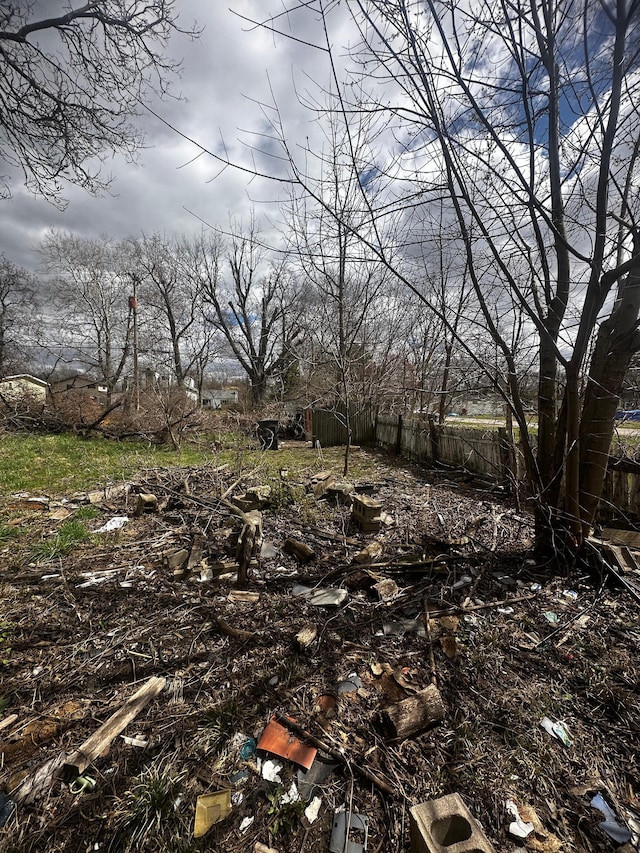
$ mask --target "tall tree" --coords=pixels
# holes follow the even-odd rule
[[[194,247],[188,240],[163,238],[157,234],[132,241],[132,264],[140,284],[140,312],[146,315],[145,323],[151,346],[151,357],[155,358],[154,369],[165,362],[178,387],[184,387],[187,375],[198,374],[201,383],[201,375],[211,355],[212,336],[204,320],[203,285],[201,277],[195,273],[192,262]]]
[[[34,304],[37,290],[36,281],[33,275],[11,263],[3,254],[0,258],[0,376],[4,376],[22,364],[29,363],[34,354],[25,352],[30,322],[34,315]]]
[[[82,363],[89,372],[106,385],[109,399],[122,377],[129,359],[132,328],[132,308],[129,298],[131,284],[128,245],[115,243],[108,238],[86,239],[62,232],[51,231],[39,248],[47,271],[55,277],[52,301],[59,323],[59,339],[55,343],[59,355],[64,354],[69,362]]]
[[[292,356],[300,331],[295,308],[300,293],[291,278],[285,260],[269,260],[261,243],[254,219],[246,233],[237,227],[225,244],[220,237],[202,238],[192,258],[192,267],[201,277],[205,305],[209,322],[225,340],[231,354],[238,362],[248,377],[253,402],[259,405],[265,398],[268,380],[280,376],[289,370]]]
[[[177,65],[164,55],[170,34],[178,29],[176,0],[86,0],[63,2],[25,0],[2,4],[0,11],[0,160],[22,171],[27,187],[61,204],[63,181],[75,183],[96,194],[110,182],[101,175],[100,165],[106,154],[118,151],[132,157],[143,138],[131,121],[151,88],[163,94]],[[4,176],[0,182],[7,193],[10,181]]]
[[[370,237],[379,222],[396,212],[408,232],[414,209],[447,201],[446,221],[461,239],[468,279],[484,328],[494,341],[502,381],[496,381],[519,427],[540,545],[579,549],[593,520],[605,473],[616,405],[626,367],[640,344],[640,198],[638,193],[640,133],[640,0],[496,0],[472,0],[467,4],[438,0],[355,0],[345,8],[317,0],[290,8],[291,20],[294,12],[317,15],[337,86],[331,114],[377,118],[377,150],[368,168],[389,178],[384,206],[376,205],[362,182],[363,201],[370,204],[370,219],[358,233],[386,264],[398,272],[398,250]],[[538,360],[538,436],[530,434],[517,354],[524,333],[537,346]],[[339,78],[329,30],[331,15],[349,14],[360,36],[351,52],[351,76],[346,87]],[[295,155],[277,112],[274,127],[290,163],[291,175],[340,219],[341,214],[307,168],[308,151]],[[459,334],[459,344],[475,359],[474,343]]]

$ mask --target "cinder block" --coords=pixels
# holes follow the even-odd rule
[[[361,530],[368,532],[376,532],[380,530],[381,524],[381,503],[365,495],[353,495],[352,518]]]
[[[422,803],[410,809],[410,823],[411,853],[495,853],[495,849],[488,840],[477,822],[468,810],[459,794],[453,794]]]

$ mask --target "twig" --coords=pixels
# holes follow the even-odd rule
[[[536,593],[504,599],[499,601],[465,607],[461,606],[451,605],[446,609],[432,612],[431,617],[439,617],[449,615],[456,612],[464,614],[469,612],[498,607],[524,601],[535,599],[537,595]]]
[[[423,607],[424,611],[426,632],[429,645],[429,656],[431,672],[430,673],[431,683],[437,687],[438,681],[433,645],[433,640],[430,623],[430,617],[427,597],[425,596],[423,603]]]

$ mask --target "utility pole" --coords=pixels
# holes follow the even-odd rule
[[[139,378],[138,355],[138,334],[137,311],[137,286],[138,278],[135,274],[132,276],[133,284],[133,295],[129,297],[129,306],[133,313],[133,364],[134,378],[135,400],[135,407],[136,413],[140,408],[140,387]]]

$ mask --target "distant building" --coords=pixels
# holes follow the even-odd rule
[[[210,389],[203,391],[202,405],[207,408],[220,409],[223,405],[227,405],[236,403],[240,400],[237,388],[228,388],[226,389]]]
[[[74,374],[66,378],[61,379],[51,383],[51,393],[54,395],[62,394],[73,391],[79,392],[101,400],[106,399],[108,392],[108,387],[105,383],[84,374]]]
[[[28,374],[18,374],[16,375],[8,376],[0,380],[0,394],[8,401],[20,399],[27,396],[31,397],[40,403],[45,403],[50,383]]]

